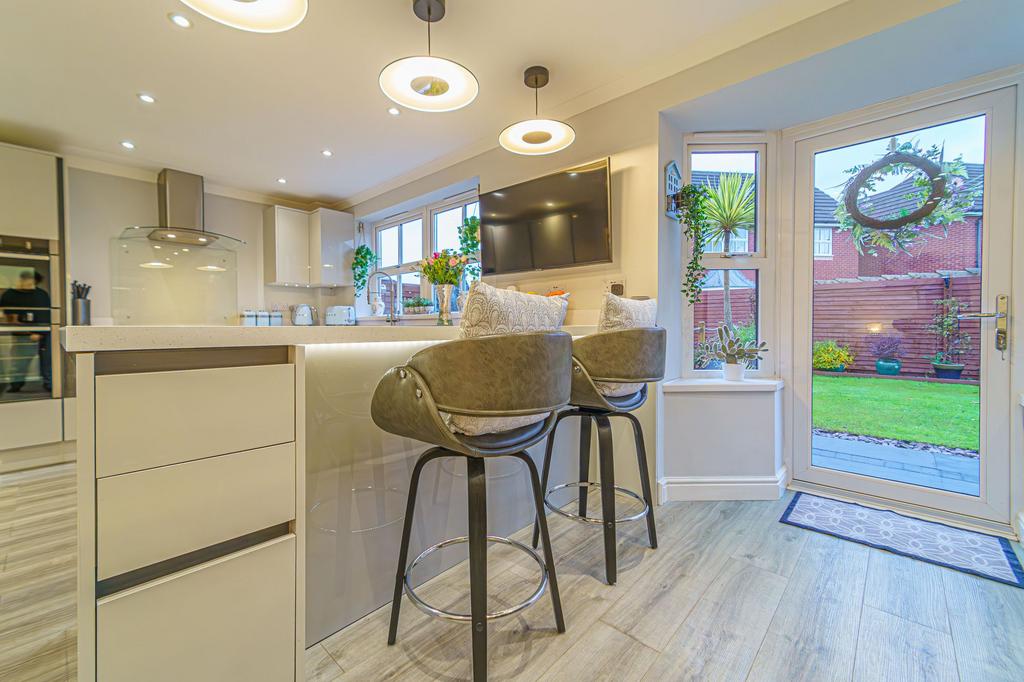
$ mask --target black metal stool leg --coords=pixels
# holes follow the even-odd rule
[[[468,532],[472,628],[472,659],[473,681],[482,682],[487,679],[487,520],[485,462],[483,458],[469,456],[467,460],[468,496]]]
[[[589,481],[591,434],[592,417],[585,413],[581,415],[579,449],[579,479],[580,483],[584,484]],[[586,516],[587,512],[588,486],[584,485],[580,485],[578,494],[579,506],[578,512],[580,516]]]
[[[613,585],[617,580],[616,533],[616,524],[614,476],[614,464],[612,432],[608,417],[604,415],[594,416],[598,432],[600,481],[606,569],[606,577],[608,584]]]
[[[547,440],[544,458],[542,466],[543,470],[541,481],[543,494],[546,494],[549,479],[553,449],[557,428],[562,419],[572,414],[564,411],[558,415]],[[538,542],[540,530],[538,523],[539,516],[535,521],[533,533],[532,546],[534,549],[538,548]],[[542,501],[541,508],[538,509],[538,514],[542,516],[546,513]]]
[[[537,526],[543,542],[543,549],[550,593],[558,632],[565,632],[564,616],[562,611],[553,555],[546,519],[544,504],[545,488],[538,479],[536,466],[529,454],[524,452],[513,455],[525,462],[530,473],[531,483],[537,516]]]
[[[399,555],[389,629],[388,644],[392,645],[396,642],[403,587],[407,564],[409,546],[419,480],[424,465],[431,460],[446,456],[451,456],[455,454],[440,448],[434,448],[423,453],[415,464],[411,478]]]
[[[650,545],[652,549],[657,549],[657,539],[654,514],[654,508],[645,445],[645,439],[639,419],[633,413],[623,413],[622,416],[628,418],[632,424],[634,432],[638,462],[638,467],[641,481],[643,497],[648,507],[646,518]]]

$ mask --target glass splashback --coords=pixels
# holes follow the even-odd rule
[[[112,314],[117,325],[217,325],[236,324],[238,313],[237,284],[237,256],[236,252],[208,247],[180,247],[142,237],[138,239],[113,239],[110,244],[112,271]]]

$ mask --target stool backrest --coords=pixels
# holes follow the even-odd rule
[[[412,357],[406,365],[423,378],[439,410],[454,414],[477,416],[507,416],[546,413],[566,405],[570,398],[572,341],[568,334],[558,331],[491,336],[462,339],[426,348]]]
[[[573,344],[573,355],[594,381],[630,383],[642,383],[659,381],[665,377],[666,332],[662,327],[634,328],[601,332],[576,339]]]

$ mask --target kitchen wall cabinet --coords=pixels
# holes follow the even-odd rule
[[[264,279],[266,284],[320,287],[350,286],[352,282],[351,262],[354,245],[354,220],[351,214],[324,208],[308,212],[280,206],[266,207],[264,214]]]
[[[51,154],[0,144],[0,235],[4,235],[51,240],[59,240],[59,212],[57,171],[58,159]]]

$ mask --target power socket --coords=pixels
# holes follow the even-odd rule
[[[615,279],[604,280],[604,292],[613,294],[620,297],[626,297],[626,282],[625,278],[619,278]]]

